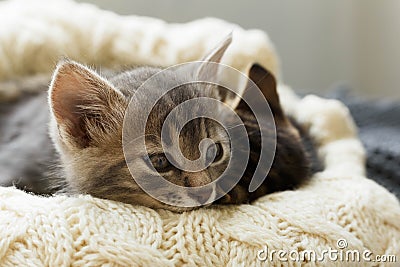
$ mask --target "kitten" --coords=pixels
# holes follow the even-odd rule
[[[53,76],[48,97],[49,108],[46,108],[46,97],[44,93],[28,94],[12,103],[2,105],[0,109],[0,166],[2,170],[0,185],[9,185],[13,183],[26,190],[44,194],[57,192],[90,194],[96,197],[156,208],[163,208],[179,212],[192,209],[165,204],[151,197],[140,188],[132,177],[126,163],[122,147],[122,130],[124,115],[129,103],[135,92],[147,79],[161,71],[160,68],[142,67],[127,71],[106,79],[92,70],[72,61],[63,61],[58,66]],[[146,144],[150,161],[146,162],[142,156],[137,156],[135,164],[137,173],[150,180],[156,174],[149,168],[149,163],[167,180],[174,184],[184,187],[198,187],[214,181],[224,170],[229,160],[230,150],[229,139],[224,129],[212,120],[201,118],[190,121],[180,132],[179,144],[184,156],[193,160],[204,154],[206,158],[211,147],[205,147],[203,152],[198,149],[201,140],[208,137],[216,143],[215,157],[211,157],[212,164],[206,169],[195,173],[182,171],[172,166],[161,148],[161,127],[168,113],[176,106],[186,100],[198,97],[220,98],[223,93],[221,88],[216,86],[206,89],[196,84],[187,84],[168,93],[155,105],[146,123]],[[258,160],[260,148],[260,131],[253,115],[242,100],[235,109],[244,120],[250,139],[251,153],[249,162],[244,176],[237,186],[218,202],[227,204],[248,202],[266,193],[296,187],[309,176],[309,162],[298,131],[282,112],[276,90],[276,84],[272,74],[255,64],[250,70],[249,77],[259,86],[270,105],[276,122],[278,143],[275,160],[271,170],[262,186],[253,193],[247,193],[248,184]],[[160,187],[158,194],[177,204],[187,201],[202,204],[213,201],[217,191],[225,186],[221,184],[194,196],[183,192],[170,192]],[[219,62],[230,43],[229,38],[204,59],[209,62]],[[46,122],[50,120],[50,139],[46,132]],[[170,73],[169,79],[181,79],[176,73]],[[209,109],[213,106],[199,106],[198,109]],[[164,90],[162,84],[156,90]],[[55,180],[50,177],[62,177]],[[269,129],[263,129],[267,134]]]
[[[248,203],[264,195],[274,192],[295,189],[306,182],[314,173],[323,169],[319,161],[316,154],[315,144],[308,134],[306,130],[299,125],[291,118],[286,116],[280,104],[279,96],[277,92],[277,84],[274,76],[260,65],[254,63],[249,72],[249,77],[259,88],[268,102],[274,117],[277,141],[274,159],[270,171],[260,187],[253,192],[248,191],[251,179],[259,161],[261,146],[261,130],[266,136],[271,135],[271,128],[260,129],[256,119],[253,113],[247,104],[242,99],[235,110],[242,119],[244,123],[249,137],[250,145],[250,158],[244,174],[242,178],[236,186],[222,198],[216,202],[220,204],[235,204]],[[224,183],[218,186],[225,188]]]

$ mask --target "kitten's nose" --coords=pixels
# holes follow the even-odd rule
[[[197,191],[193,193],[189,193],[190,197],[191,197],[196,200],[201,204],[203,205],[206,204],[207,200],[209,200],[213,193],[213,188],[207,188],[205,189],[197,190]]]

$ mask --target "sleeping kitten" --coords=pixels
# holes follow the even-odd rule
[[[59,64],[54,74],[50,87],[48,99],[49,109],[46,104],[46,95],[42,93],[31,93],[11,103],[1,104],[0,111],[0,167],[2,171],[0,185],[9,185],[13,183],[25,190],[43,194],[50,194],[58,191],[70,194],[79,193],[90,194],[97,197],[156,208],[163,208],[175,211],[181,211],[193,209],[168,205],[153,198],[144,192],[135,182],[128,169],[122,149],[122,128],[126,109],[137,88],[150,77],[159,72],[161,68],[145,67],[137,68],[119,74],[107,79],[80,64],[70,61],[64,61]],[[150,163],[137,156],[137,171],[150,180],[155,174],[149,167],[149,163],[167,180],[174,184],[184,187],[197,187],[210,183],[221,175],[228,163],[230,152],[229,139],[224,129],[212,120],[201,118],[190,121],[180,132],[179,144],[184,156],[190,159],[196,159],[203,155],[212,163],[207,169],[197,172],[186,172],[173,167],[168,160],[161,147],[161,126],[169,112],[176,106],[186,100],[198,97],[220,98],[224,91],[215,85],[207,90],[196,84],[187,84],[168,93],[154,107],[146,124],[146,142]],[[308,177],[309,169],[308,158],[301,141],[299,132],[284,115],[280,107],[274,78],[270,73],[258,65],[254,65],[250,71],[249,76],[259,87],[270,104],[277,126],[277,150],[273,166],[262,186],[250,195],[247,191],[248,184],[258,160],[260,145],[260,131],[252,113],[242,101],[235,109],[244,121],[250,138],[251,154],[245,175],[237,186],[218,203],[242,203],[250,201],[264,194],[297,186]],[[173,203],[179,204],[184,201],[202,204],[214,201],[217,190],[225,186],[221,184],[214,188],[192,196],[183,192],[166,192],[161,187],[158,193]],[[231,42],[229,38],[206,57],[205,61],[218,63]],[[211,138],[217,146],[205,147],[203,152],[197,149],[204,138]],[[50,121],[50,139],[46,132],[48,118]],[[176,73],[171,73],[169,79],[181,79]],[[198,109],[210,109],[210,106],[199,106]],[[157,90],[164,90],[161,84]],[[62,177],[55,180],[50,177]],[[210,153],[215,156],[207,158]],[[269,129],[263,129],[267,134]],[[217,150],[209,153],[211,149]]]
[[[293,190],[307,181],[313,173],[322,170],[322,166],[317,157],[315,146],[313,142],[306,131],[292,119],[286,116],[281,107],[277,90],[277,85],[274,76],[261,66],[254,63],[249,72],[249,77],[259,88],[268,102],[274,117],[277,141],[275,154],[273,163],[267,177],[258,189],[250,193],[248,190],[252,176],[257,166],[259,160],[261,148],[261,130],[266,136],[270,135],[271,128],[260,129],[256,119],[253,113],[247,104],[242,99],[235,110],[244,122],[249,137],[250,145],[250,158],[244,174],[242,178],[236,186],[222,198],[216,202],[220,204],[235,204],[248,203],[262,196],[276,191]],[[224,184],[219,184],[220,187],[224,188]]]

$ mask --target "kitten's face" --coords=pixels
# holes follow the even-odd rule
[[[166,104],[162,102],[155,106],[149,117],[146,127],[146,145],[149,158],[145,161],[147,168],[151,165],[155,169],[149,168],[148,173],[158,172],[163,178],[174,184],[185,187],[198,187],[206,185],[217,179],[224,171],[229,161],[230,153],[230,145],[229,138],[225,130],[216,122],[210,119],[204,118],[199,118],[191,120],[180,131],[175,123],[166,126],[167,131],[161,140],[161,128],[166,117],[170,113],[170,109],[165,108]],[[213,202],[216,196],[216,189],[215,186],[211,189],[205,189],[198,193],[194,194],[187,193],[180,190],[173,193],[167,193],[166,197],[168,202],[181,205],[185,203],[195,206]],[[184,162],[180,162],[180,156],[176,151],[171,148],[176,144],[185,159],[192,161],[198,160],[206,166],[209,166],[203,170],[199,170],[204,166],[195,166],[199,171],[192,171]],[[167,96],[167,102],[172,103],[174,99],[190,99],[193,95],[190,96],[183,93],[194,89],[188,88],[181,88],[177,92],[181,97],[174,96],[174,91],[171,96]],[[168,107],[172,108],[180,103],[177,101]],[[213,140],[209,143],[200,143],[206,139]],[[212,106],[203,107],[198,105],[199,109],[206,108],[213,109]],[[181,118],[174,118],[174,122],[178,121]],[[218,108],[214,107],[214,112],[218,112]],[[174,141],[174,136],[180,137]]]
[[[230,155],[230,142],[227,133],[219,123],[207,118],[197,118],[184,123],[185,117],[178,116],[173,118],[168,124],[167,115],[171,115],[171,111],[187,100],[203,97],[214,98],[217,88],[206,88],[201,84],[187,84],[176,88],[163,96],[152,109],[146,121],[145,134],[145,141],[146,151],[140,150],[140,143],[131,142],[128,153],[132,153],[128,160],[130,165],[132,174],[144,178],[150,182],[160,175],[166,180],[181,187],[200,187],[208,184],[217,179],[224,171],[229,161]],[[199,189],[199,192],[193,193],[183,189],[174,190],[156,185],[152,192],[158,199],[162,199],[171,204],[168,208],[181,211],[187,208],[172,208],[171,205],[179,205],[197,206],[213,202],[217,196],[216,187]],[[174,145],[178,147],[184,158],[190,161],[200,160],[207,168],[197,171],[190,170],[181,159],[179,153],[172,149]],[[206,109],[214,113],[220,112],[218,106],[210,105],[203,105],[199,103],[195,107],[195,111],[200,113]],[[135,110],[130,109],[134,116],[141,111],[140,106]],[[126,88],[133,85],[127,80],[123,83]],[[206,139],[213,140],[209,143],[202,143]],[[127,92],[131,90],[121,88],[121,92]],[[131,122],[131,126],[124,125],[135,129],[135,125]],[[178,125],[182,123],[184,127],[180,130]],[[160,87],[153,90],[164,90]],[[162,135],[163,126],[166,130]],[[180,137],[175,140],[173,136]],[[175,79],[171,74],[170,79]],[[128,76],[136,76],[132,73]],[[199,164],[198,169],[203,168]]]

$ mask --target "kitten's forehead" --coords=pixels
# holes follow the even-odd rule
[[[217,97],[216,88],[212,85],[199,82],[194,78],[192,83],[187,83],[187,77],[181,77],[183,74],[178,71],[165,70],[153,67],[140,67],[129,71],[123,72],[109,79],[111,83],[128,98],[131,98],[139,87],[143,85],[148,79],[159,72],[163,72],[163,78],[173,82],[173,84],[178,84],[179,86],[174,88],[183,88],[185,90],[172,90],[173,88],[168,88],[168,83],[163,80],[153,79],[152,88],[148,88],[149,94],[162,94],[171,91],[170,95],[174,102],[181,102],[191,98],[203,96],[212,97]]]
[[[146,67],[137,67],[139,68],[132,69],[128,71],[123,72],[115,76],[110,78],[109,80],[114,86],[117,89],[124,94],[125,97],[130,98],[134,95],[135,91],[148,79],[155,74],[162,70],[158,68]]]
[[[169,132],[166,136],[173,136],[178,131],[182,130],[181,135],[186,135],[192,139],[199,138],[203,138],[207,137],[207,129],[210,124],[205,122],[208,121],[203,117],[205,113],[211,110],[218,112],[218,107],[215,102],[209,103],[205,103],[201,101],[192,101],[189,108],[187,105],[181,105],[183,102],[205,96],[205,94],[202,90],[203,85],[195,84],[187,84],[172,90],[162,97],[159,101],[153,108],[148,118],[146,130],[154,134],[161,135],[161,131],[163,127]],[[192,141],[196,143],[196,139]]]
[[[166,83],[160,82],[156,84],[152,83],[152,87],[137,91],[146,95],[140,98],[147,102],[139,104],[142,105],[152,105],[151,100],[154,95],[163,95],[156,104],[154,104],[146,122],[146,141],[149,153],[159,153],[161,145],[161,133],[164,125],[167,134],[163,135],[163,142],[167,147],[177,141],[182,149],[190,148],[198,153],[198,149],[193,149],[205,138],[210,138],[217,137],[220,139],[225,138],[222,127],[208,119],[201,117],[205,110],[218,112],[218,107],[215,102],[205,103],[200,101],[193,104],[190,109],[186,110],[179,105],[186,101],[200,97],[217,98],[215,94],[218,89],[213,85],[196,82],[190,83],[182,82],[180,86],[173,88],[166,88]],[[113,85],[124,94],[127,99],[131,99],[139,87],[148,79],[163,70],[162,69],[145,67],[132,70],[121,74],[111,79]],[[174,81],[178,85],[181,78],[178,73],[164,70],[164,77]],[[179,111],[177,116],[172,116],[170,123],[165,124],[167,117],[174,109]],[[137,113],[141,112],[141,107],[130,109],[130,112]],[[179,125],[185,125],[180,132]],[[179,136],[179,140],[173,140],[175,136]],[[200,119],[194,119],[198,115]]]

